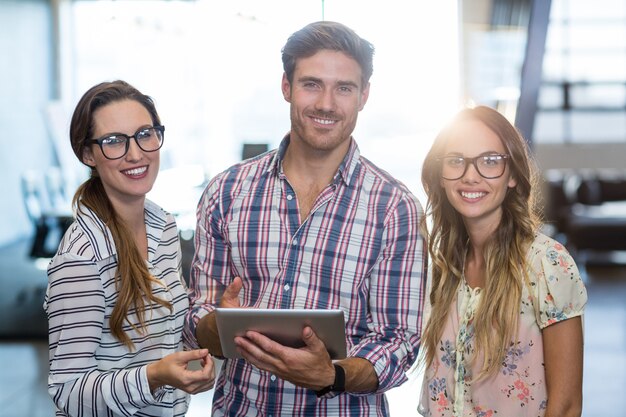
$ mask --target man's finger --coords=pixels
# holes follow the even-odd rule
[[[225,290],[223,296],[223,300],[229,302],[234,302],[238,303],[239,292],[241,291],[243,285],[240,277],[235,277],[228,287]]]
[[[314,350],[319,350],[326,349],[324,344],[322,340],[315,334],[311,327],[307,326],[303,329],[303,340],[307,346]]]

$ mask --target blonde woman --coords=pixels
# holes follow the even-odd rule
[[[432,261],[431,314],[424,331],[422,345],[425,350],[426,371],[419,411],[425,416],[514,416],[553,417],[580,416],[582,407],[583,311],[587,296],[575,263],[562,245],[539,232],[539,222],[535,207],[537,186],[526,143],[515,128],[498,112],[487,106],[464,110],[438,135],[424,162],[422,180],[428,199],[427,210],[432,226],[429,232],[429,249]]]
[[[188,394],[211,389],[214,379],[213,362],[206,349],[183,352],[181,337],[183,323],[189,304],[184,283],[180,274],[181,254],[176,225],[172,216],[145,198],[157,178],[164,131],[152,100],[122,80],[98,84],[85,93],[75,109],[70,126],[71,145],[78,159],[91,169],[91,175],[79,188],[74,197],[76,220],[65,235],[55,256],[48,267],[49,282],[44,307],[48,316],[50,364],[48,387],[58,416],[184,416],[188,406]],[[193,360],[202,361],[201,369],[192,371],[186,367]]]

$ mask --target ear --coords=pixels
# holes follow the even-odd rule
[[[517,184],[517,181],[512,174],[509,178],[508,184],[507,184],[509,188],[515,188]]]
[[[291,101],[291,84],[288,79],[286,73],[283,73],[283,75],[281,83],[281,89],[285,100],[290,103]]]
[[[86,147],[83,149],[82,162],[86,165],[87,165],[92,168],[95,168],[96,164],[96,163],[95,159],[93,155],[92,148],[90,147]]]
[[[368,82],[364,87],[361,92],[361,99],[359,109],[360,112],[364,107],[367,102],[369,95],[370,87],[370,83]]]

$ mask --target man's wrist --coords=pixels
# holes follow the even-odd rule
[[[213,310],[199,320],[196,327],[196,337],[198,344],[201,348],[207,348],[212,356],[220,359],[224,359],[222,350],[221,349],[221,343],[218,330],[217,332],[216,316]]]
[[[344,368],[337,364],[333,364],[335,371],[335,375],[334,380],[332,384],[327,386],[316,392],[317,397],[321,397],[325,395],[330,392],[345,392],[345,372]]]

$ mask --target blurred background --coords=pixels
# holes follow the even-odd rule
[[[421,164],[435,134],[462,105],[483,104],[496,107],[518,127],[530,143],[544,179],[545,232],[560,240],[574,255],[586,281],[590,298],[585,320],[584,417],[605,416],[626,408],[626,225],[626,0],[442,0],[431,2],[345,0],[0,0],[0,202],[0,416],[50,416],[55,413],[47,392],[47,322],[42,307],[46,284],[46,266],[71,218],[70,198],[87,173],[70,150],[68,133],[71,111],[84,91],[98,82],[122,78],[153,97],[166,130],[159,178],[149,197],[177,216],[187,273],[193,250],[194,210],[204,183],[214,175],[239,160],[275,147],[289,129],[288,105],[280,93],[282,70],[280,51],[289,35],[311,21],[334,20],[347,24],[376,46],[371,93],[354,135],[364,155],[402,181],[425,203],[419,179]],[[415,415],[421,381],[417,372],[407,384],[389,393],[393,416]],[[189,416],[210,415],[210,392],[193,398]]]

